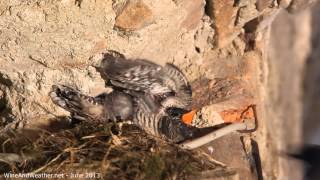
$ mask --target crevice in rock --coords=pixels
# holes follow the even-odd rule
[[[81,7],[81,5],[83,0],[75,0],[75,5],[79,7],[80,9]]]
[[[213,7],[212,0],[206,0],[205,7],[204,6],[205,10],[205,14],[208,15],[212,20],[213,18],[213,13],[212,15],[213,10],[212,12]]]
[[[4,98],[0,97],[0,113],[4,110],[6,106],[6,102]]]
[[[259,17],[252,19],[253,20],[246,22],[248,23],[245,23],[244,27],[245,33],[252,33],[256,32],[258,26],[260,21],[260,17]]]
[[[0,98],[0,123],[1,127],[3,127],[7,124],[14,121],[14,117],[12,113],[12,109],[9,105],[7,100],[4,95],[4,97],[2,98]]]
[[[2,84],[8,87],[10,87],[14,84],[13,83],[9,78],[8,76],[0,72],[0,84]]]
[[[242,37],[246,43],[245,52],[251,51],[255,49],[256,44],[255,40],[256,42],[256,33],[258,26],[260,22],[260,17],[258,17],[254,19],[246,23],[245,23],[244,27],[243,27],[245,31]]]
[[[10,88],[13,84],[13,83],[6,74],[0,72],[0,124],[3,125],[7,124],[8,123],[13,121],[13,119],[12,108],[8,105],[7,96],[5,90],[5,89]]]
[[[258,144],[255,140],[251,139],[252,153],[252,157],[254,158],[256,169],[257,174],[258,178],[258,180],[263,180],[262,166],[261,161],[259,148]]]
[[[201,51],[199,47],[195,47],[195,49],[197,53],[201,53]]]

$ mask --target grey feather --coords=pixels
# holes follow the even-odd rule
[[[84,95],[77,90],[67,86],[61,85],[53,85],[50,93],[49,94],[53,102],[57,105],[68,111],[75,117],[80,120],[85,119],[90,119],[94,121],[103,122],[108,120],[127,119],[131,117],[133,112],[132,104],[132,100],[130,96],[125,93],[119,92],[118,91],[107,94],[102,94],[96,97],[93,97]]]
[[[89,120],[95,122],[105,123],[109,120],[123,120],[133,118],[133,123],[148,133],[155,136],[164,138],[164,139],[175,142],[179,142],[184,140],[193,136],[194,128],[187,125],[181,121],[179,116],[170,116],[162,106],[158,103],[149,95],[142,93],[126,91],[126,93],[116,90],[108,94],[105,93],[95,97],[84,95],[77,90],[67,86],[61,85],[54,85],[49,95],[54,103],[68,111],[71,112],[73,118],[80,120]],[[133,95],[131,97],[127,94]]]
[[[192,93],[189,83],[186,77],[177,67],[172,64],[167,63],[164,67],[145,60],[140,59],[136,60],[130,60],[126,59],[122,56],[114,56],[106,53],[101,63],[101,66],[97,68],[101,75],[114,89],[112,93],[108,94],[102,94],[96,97],[92,97],[81,94],[78,90],[73,89],[66,86],[54,86],[50,95],[54,103],[67,110],[80,119],[89,119],[101,122],[105,122],[109,119],[115,120],[132,118],[133,123],[148,133],[171,141],[178,142],[193,136],[194,128],[188,126],[181,121],[182,112],[174,113],[168,113],[168,109],[180,109],[185,111],[190,108]]]
[[[159,87],[159,83],[161,83],[160,79],[158,79],[157,75],[161,69],[161,66],[155,64],[145,60],[128,60],[124,58],[120,57],[113,57],[109,55],[105,55],[105,56],[101,63],[99,70],[103,78],[110,80],[113,85],[119,87],[126,89],[145,92],[150,93],[154,93],[154,89]],[[161,86],[161,91],[158,93],[163,93],[170,92],[170,89]]]
[[[180,142],[185,140],[194,136],[194,134],[198,129],[185,124],[181,121],[181,117],[183,113],[178,113],[178,115],[170,116],[172,115],[167,113],[165,108],[164,108],[159,104],[155,103],[150,96],[139,94],[134,94],[135,98],[136,105],[134,107],[133,122],[148,133],[155,136],[164,138],[164,139],[175,142]]]
[[[186,77],[177,67],[172,64],[167,63],[164,67],[148,61],[140,59],[134,60],[129,60],[122,57],[115,57],[107,53],[101,63],[101,67],[98,69],[104,79],[110,82],[112,86],[116,87],[145,93],[155,97],[155,100],[159,98],[159,103],[161,103],[163,107],[176,107],[189,109],[191,103],[192,93],[191,88],[188,81]]]

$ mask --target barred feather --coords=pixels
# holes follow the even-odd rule
[[[168,87],[161,86],[161,82],[157,75],[161,69],[161,66],[145,60],[128,60],[124,58],[120,57],[111,57],[105,54],[105,58],[102,60],[100,70],[99,70],[103,77],[107,78],[113,85],[122,88],[136,91],[140,91],[153,94],[157,94],[169,92],[171,91]]]
[[[101,66],[99,70],[103,77],[108,79],[113,86],[121,88],[130,90],[143,92],[149,94],[153,96],[160,101],[164,100],[165,101],[161,104],[165,107],[175,107],[175,106],[189,109],[191,102],[192,93],[191,88],[187,79],[183,73],[175,66],[172,64],[167,63],[164,67],[148,61],[139,59],[137,60],[128,60],[123,57],[114,57],[110,55],[106,54],[104,59],[102,61]],[[173,96],[177,98],[165,99],[169,96]]]
[[[181,117],[182,113],[178,113],[178,115],[173,115],[172,113],[168,114],[165,109],[158,104],[158,105],[153,101],[152,101],[151,97],[135,94],[135,99],[136,103],[134,117],[134,124],[138,125],[142,129],[148,133],[155,136],[164,138],[169,141],[178,142],[182,141],[193,136],[193,134],[196,129],[185,124],[181,121]]]
[[[186,77],[177,67],[172,64],[167,63],[164,67],[163,69],[164,73],[165,74],[171,78],[174,82],[174,87],[171,88],[175,90],[175,100],[177,104],[181,104],[179,105],[182,109],[183,108],[189,109],[192,101],[192,90],[190,85]],[[168,102],[164,102],[163,105],[169,107],[168,105],[165,105],[165,103],[169,103],[169,101],[172,105],[173,100],[174,99],[169,99]],[[171,108],[173,106],[171,105],[170,105]]]
[[[167,140],[175,142],[179,142],[193,136],[194,128],[190,127],[182,122],[179,117],[182,113],[175,115],[171,113],[168,114],[164,108],[153,100],[151,96],[146,95],[142,93],[132,92],[126,92],[135,96],[132,98],[125,93],[117,91],[116,90],[109,94],[102,94],[96,97],[92,97],[81,94],[78,90],[62,85],[54,85],[49,95],[54,103],[68,111],[71,112],[73,118],[81,120],[90,120],[96,122],[105,122],[110,119],[113,120],[132,118],[133,119],[133,123],[148,133],[155,136],[164,138]]]
[[[81,120],[89,119],[94,121],[103,122],[109,120],[126,119],[132,116],[132,100],[127,94],[120,92],[113,92],[109,94],[103,94],[96,97],[87,96],[82,94],[77,90],[67,86],[61,85],[53,85],[52,90],[49,94],[53,102],[57,105],[70,112],[74,118]]]
[[[128,60],[121,56],[116,57],[106,54],[102,61],[101,66],[98,70],[103,78],[113,86],[114,90],[111,94],[105,94],[95,97],[86,96],[74,89],[64,86],[54,86],[50,95],[54,103],[69,111],[75,116],[82,119],[87,118],[102,122],[110,119],[114,120],[132,118],[134,123],[148,133],[159,137],[159,136],[171,141],[178,142],[193,136],[194,128],[188,126],[181,121],[182,112],[175,111],[175,109],[180,109],[184,111],[188,110],[191,103],[192,91],[186,76],[174,65],[168,63],[163,67],[154,63],[144,60]]]

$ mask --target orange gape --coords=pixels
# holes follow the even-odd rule
[[[193,118],[197,111],[198,110],[193,110],[187,113],[183,114],[182,119],[183,122],[189,125],[193,124],[192,123]]]

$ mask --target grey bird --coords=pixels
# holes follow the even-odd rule
[[[115,120],[131,118],[135,124],[148,133],[177,143],[193,136],[196,129],[185,124],[181,121],[182,115],[190,110],[192,96],[192,92],[188,81],[184,74],[174,65],[167,63],[164,67],[143,59],[129,60],[120,54],[114,52],[113,54],[105,54],[100,66],[97,68],[105,82],[113,88],[113,92],[109,94],[103,94],[102,96],[90,97],[82,94],[78,91],[65,86],[54,86],[50,95],[54,103],[71,112],[72,116],[101,122],[109,120]],[[123,109],[129,109],[125,112]]]
[[[189,112],[192,99],[192,94],[191,87],[185,75],[175,66],[167,62],[164,67],[143,59],[127,59],[122,55],[114,52],[112,53],[104,54],[100,67],[97,68],[101,75],[112,88],[119,90],[125,90],[135,97],[136,107],[137,107],[134,112],[134,120],[137,125],[151,134],[161,135],[162,134],[171,135],[171,139],[180,135],[185,131],[186,132],[185,136],[191,135],[190,131],[191,127],[189,127],[181,121],[183,113]],[[171,128],[170,126],[177,128],[175,129]],[[179,134],[175,132],[179,130]]]
[[[75,89],[64,85],[53,85],[50,93],[49,94],[53,102],[57,105],[70,112],[72,117],[78,120],[87,120],[100,123],[106,123],[111,120],[117,121],[120,120],[127,120],[132,119],[133,123],[145,131],[149,134],[174,142],[180,142],[192,137],[197,128],[192,127],[185,124],[181,121],[181,115],[184,113],[170,113],[171,109],[166,113],[159,112],[160,107],[161,105],[155,102],[152,97],[142,93],[132,92],[125,93],[118,90],[115,90],[108,94],[105,93],[95,97],[84,95]]]

